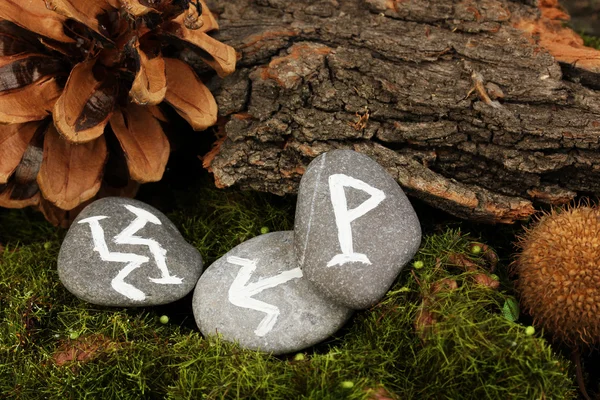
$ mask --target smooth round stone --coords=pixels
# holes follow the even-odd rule
[[[416,214],[408,199],[396,181],[377,163],[367,156],[350,150],[335,150],[319,156],[310,163],[300,183],[295,220],[295,248],[298,264],[307,278],[320,292],[341,305],[354,309],[366,309],[377,303],[389,289],[402,269],[412,258],[417,251],[421,241],[421,228]]]
[[[58,271],[60,280],[69,291],[82,300],[99,305],[124,307],[131,306],[149,306],[169,303],[180,299],[193,290],[203,268],[201,255],[194,247],[187,243],[169,219],[158,210],[142,202],[126,198],[110,197],[95,201],[84,209],[71,226],[62,244],[58,259]]]
[[[226,340],[239,343],[242,347],[278,354],[294,352],[313,345],[325,339],[338,330],[351,315],[351,311],[330,301],[313,289],[295,263],[293,244],[293,232],[287,231],[261,235],[239,245],[209,266],[198,282],[193,297],[193,311],[196,322],[204,335],[220,334]]]

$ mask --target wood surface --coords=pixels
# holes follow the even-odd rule
[[[580,36],[564,26],[568,16],[554,0],[530,1],[487,0],[476,1],[426,0],[218,0],[208,4],[218,16],[220,28],[218,39],[234,47],[238,53],[237,72],[224,79],[215,79],[209,83],[219,106],[219,142],[203,161],[220,187],[236,186],[280,194],[295,192],[308,163],[320,153],[336,148],[350,148],[375,158],[401,185],[407,194],[462,218],[476,221],[510,223],[530,216],[539,204],[565,204],[579,195],[600,194],[600,91],[600,51],[584,47]]]

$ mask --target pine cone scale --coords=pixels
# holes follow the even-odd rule
[[[123,112],[119,110],[114,113],[110,121],[111,127],[124,151],[128,168],[131,178],[140,183],[153,182],[160,180],[163,174],[170,151],[170,146],[167,138],[159,122],[146,107],[130,104]],[[143,135],[136,135],[140,131],[146,133]]]
[[[0,92],[5,92],[10,90],[19,89],[40,80],[42,78],[55,76],[60,74],[64,67],[60,61],[50,57],[38,54],[21,54],[19,55],[4,57],[0,57]]]
[[[35,34],[20,27],[8,21],[0,20],[0,56],[5,57],[16,56],[21,54],[34,53],[42,53],[44,50],[44,46],[37,41]]]
[[[166,69],[165,62],[161,56],[156,56],[150,59],[144,51],[140,48],[138,41],[135,46],[134,56],[139,65],[129,94],[131,99],[136,103],[142,105],[155,105],[161,103],[164,99],[167,90]]]
[[[93,73],[96,59],[77,64],[73,69],[62,94],[55,104],[53,111],[54,123],[58,131],[69,141],[73,143],[84,143],[95,139],[103,134],[116,101],[116,95],[114,87],[105,87],[100,90],[103,82],[97,80]]]
[[[37,179],[38,184],[46,199],[59,208],[70,211],[81,203],[94,197],[100,188],[102,179],[102,172],[108,156],[105,139],[101,136],[94,140],[83,144],[72,144],[62,139],[51,123],[45,135],[43,155],[43,161]]]
[[[62,223],[61,216],[71,218],[81,206],[99,193],[133,195],[139,183],[157,181],[162,177],[171,149],[163,123],[168,122],[160,108],[170,106],[196,130],[203,130],[217,122],[217,106],[214,98],[192,67],[182,61],[191,53],[202,59],[222,77],[234,71],[236,59],[236,51],[205,33],[218,27],[217,22],[202,0],[30,0],[24,7],[16,0],[0,0],[0,125],[0,140],[0,206],[37,205],[53,223]],[[26,157],[31,148],[40,154],[44,154],[40,161],[27,164]],[[22,124],[39,120],[35,135]]]
[[[0,92],[0,123],[20,123],[41,120],[47,117],[50,113],[50,111],[62,92],[56,78],[50,77],[46,77],[20,89],[6,92]]]
[[[4,161],[0,165],[0,184],[6,184],[13,173],[21,161],[24,154],[40,123],[38,122],[29,122],[21,124],[0,125],[0,159]]]
[[[0,18],[11,22],[27,30],[55,40],[66,42],[75,42],[75,40],[66,35],[63,30],[63,24],[67,18],[46,8],[44,2],[39,0],[26,2],[15,0],[2,0],[0,3]]]
[[[121,2],[128,13],[134,16],[139,17],[147,14],[151,12],[156,12],[156,10],[152,8],[142,4],[136,0],[121,0]]]
[[[207,87],[199,80],[195,79],[195,75],[192,69],[185,62],[175,59],[165,58],[167,78],[167,88],[165,100],[170,105],[196,130],[203,130],[215,124],[217,119],[217,106],[214,98]]]
[[[108,27],[100,23],[100,19],[104,19],[103,15],[111,11],[116,12],[116,9],[110,5],[106,0],[87,0],[83,1],[79,0],[45,0],[46,7],[51,10],[65,17],[75,20],[90,28],[95,32],[105,37],[109,37]]]
[[[193,30],[184,27],[181,17],[177,20],[175,20],[169,26],[168,31],[170,35],[186,42],[194,46],[199,57],[218,73],[217,74],[221,77],[227,76],[235,70],[236,54],[234,49],[218,41],[206,34],[203,29]]]
[[[21,208],[29,206],[35,206],[39,204],[41,198],[36,178],[41,166],[43,159],[43,135],[48,125],[47,120],[32,122],[23,126],[28,126],[35,127],[35,131],[24,152],[22,155],[21,160],[6,184],[0,186],[0,206],[7,207]]]

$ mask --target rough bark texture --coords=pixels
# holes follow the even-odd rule
[[[220,187],[233,185],[281,194],[294,192],[308,163],[322,152],[336,148],[351,148],[374,158],[394,176],[407,193],[455,215],[471,220],[509,223],[533,214],[536,202],[562,204],[580,194],[600,194],[600,91],[600,51],[583,47],[581,39],[560,22],[567,17],[553,0],[532,1],[486,0],[473,1],[429,0],[216,0],[211,8],[220,14],[220,39],[236,48],[239,53],[238,72],[224,80],[211,82],[220,108],[222,138],[204,161]]]

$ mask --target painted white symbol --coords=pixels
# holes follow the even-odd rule
[[[107,216],[94,216],[79,221],[79,223],[88,223],[90,227],[94,244],[94,250],[98,252],[102,260],[110,262],[128,263],[111,282],[111,286],[116,291],[133,300],[142,301],[147,297],[142,291],[123,280],[133,271],[150,260],[148,257],[133,253],[110,252],[106,243],[104,231],[99,221],[108,218]],[[166,250],[162,248],[158,242],[152,239],[143,238],[134,235],[149,222],[158,225],[162,224],[158,218],[146,210],[130,205],[123,206],[137,216],[132,223],[112,239],[116,244],[124,244],[143,245],[148,247],[161,274],[161,278],[148,278],[153,282],[160,284],[181,284],[183,279],[170,275],[166,263]]]
[[[261,338],[272,330],[280,313],[279,307],[252,298],[252,296],[260,293],[266,289],[273,288],[294,279],[300,278],[303,276],[300,268],[296,268],[282,272],[279,274],[271,277],[258,280],[257,282],[248,284],[253,272],[256,270],[257,261],[234,256],[228,256],[227,262],[242,267],[230,287],[228,293],[229,301],[233,304],[239,307],[253,309],[267,314],[261,321],[254,333]]]
[[[365,254],[354,253],[351,222],[364,215],[376,207],[386,198],[385,194],[382,190],[375,188],[364,182],[355,178],[342,174],[334,174],[329,177],[330,196],[334,211],[338,233],[338,237],[342,253],[336,255],[328,262],[327,267],[338,265],[342,265],[348,262],[361,262],[370,266],[371,262]],[[349,211],[345,191],[345,187],[351,187],[368,193],[372,196],[355,208]]]

